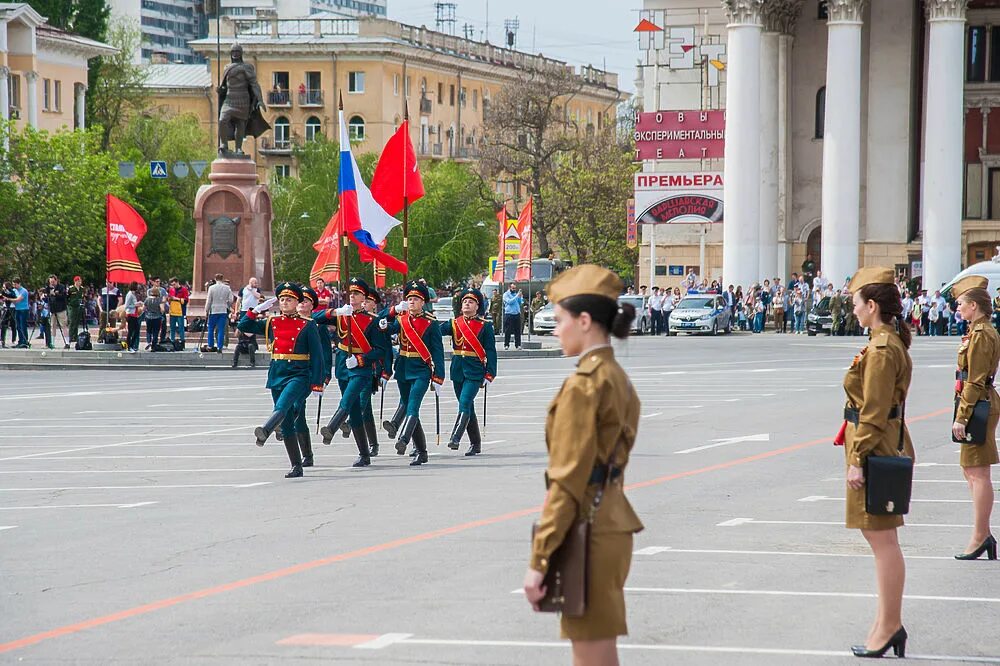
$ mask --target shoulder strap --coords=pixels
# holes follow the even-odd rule
[[[905,398],[900,407],[901,411],[900,416],[900,425],[898,445],[897,449],[901,454],[904,449],[904,440],[905,418]]]
[[[589,515],[588,520],[592,522],[601,503],[607,486],[610,482],[615,460],[622,444],[623,437],[619,437],[605,466],[605,473],[603,482],[595,494]]]

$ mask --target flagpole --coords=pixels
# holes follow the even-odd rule
[[[531,339],[531,334],[533,326],[533,315],[531,311],[532,303],[532,293],[531,289],[533,265],[532,253],[533,235],[533,227],[529,240],[529,257],[528,286],[528,306],[527,310],[529,327],[527,338],[530,343]],[[533,225],[533,195],[530,195],[528,205],[532,214],[529,222],[531,228]]]
[[[403,189],[403,257],[403,261],[407,267],[403,282],[405,287],[408,276],[408,212],[409,204],[407,194],[407,171],[406,158],[407,154],[406,145],[403,145],[403,158],[401,162],[403,171],[402,177]],[[409,141],[408,133],[409,129],[408,102],[404,99],[404,123],[407,128],[407,141]]]
[[[342,273],[343,280],[347,287],[347,305],[350,305],[350,251],[349,240],[345,228],[345,214],[340,214],[340,234],[343,250],[342,265],[343,269]],[[352,355],[352,319],[347,318],[347,341],[348,355]],[[339,98],[339,122],[342,127],[343,120],[343,100],[341,91]],[[341,200],[340,204],[342,207],[343,203]],[[340,150],[343,151],[343,145]]]

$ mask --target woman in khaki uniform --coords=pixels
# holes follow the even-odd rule
[[[974,528],[969,544],[963,553],[955,556],[958,560],[974,560],[986,553],[989,560],[997,560],[997,542],[991,533],[990,520],[995,496],[992,484],[990,466],[998,463],[998,452],[995,434],[1000,416],[1000,397],[994,387],[994,379],[1000,359],[1000,336],[989,321],[993,310],[987,288],[988,281],[985,277],[969,276],[959,281],[953,286],[952,293],[957,296],[957,308],[963,319],[969,322],[969,333],[963,337],[958,356],[958,372],[956,390],[957,409],[952,431],[956,439],[965,440],[966,428],[976,402],[986,398],[990,403],[990,407],[985,444],[961,444],[960,463],[972,495],[974,515]]]
[[[865,509],[864,462],[869,455],[890,456],[900,455],[898,449],[902,436],[905,455],[913,457],[913,448],[903,420],[912,367],[908,351],[912,337],[903,315],[900,294],[894,283],[894,273],[890,268],[866,267],[855,273],[848,287],[853,294],[853,312],[861,326],[870,329],[870,342],[854,360],[844,379],[844,387],[846,394],[844,443],[847,466],[846,527],[861,529],[875,556],[878,591],[878,608],[876,617],[864,645],[852,646],[852,652],[858,657],[880,657],[891,648],[900,657],[904,657],[907,635],[900,619],[905,575],[905,567],[896,529],[904,523],[901,515],[870,515]]]
[[[636,312],[631,306],[616,303],[623,284],[614,273],[593,265],[581,265],[562,274],[548,286],[549,300],[555,303],[556,335],[566,356],[579,356],[577,367],[549,406],[546,424],[546,438],[549,455],[547,496],[533,544],[531,562],[524,581],[525,596],[536,610],[546,591],[542,584],[553,552],[560,546],[573,522],[589,514],[595,494],[601,486],[609,461],[614,466],[592,525],[586,611],[582,617],[561,617],[562,637],[572,640],[574,665],[617,666],[616,637],[627,634],[624,587],[631,561],[633,534],[644,528],[624,495],[623,478],[638,428],[640,404],[632,383],[616,361],[609,337],[627,338]]]

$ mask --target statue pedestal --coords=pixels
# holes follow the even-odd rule
[[[267,186],[258,183],[256,165],[252,160],[218,158],[211,163],[210,184],[201,186],[197,194],[194,206],[194,217],[196,225],[192,294],[188,316],[200,316],[204,314],[205,284],[213,280],[216,273],[222,273],[236,293],[245,285],[250,277],[258,277],[261,292],[272,292],[274,286],[271,232],[271,224],[273,217],[271,199]]]

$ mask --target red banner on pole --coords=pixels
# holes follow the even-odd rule
[[[325,282],[337,282],[340,278],[339,210],[330,219],[321,236],[313,245],[318,254],[310,272],[310,282],[322,277]]]
[[[520,251],[518,259],[517,270],[515,280],[530,280],[532,265],[532,242],[533,238],[532,227],[533,218],[532,209],[532,203],[533,199],[529,198],[527,205],[523,208],[518,220],[518,231],[520,238]]]
[[[145,276],[138,258],[136,250],[147,230],[146,222],[129,204],[108,193],[106,201],[107,243],[106,253],[107,271],[107,279],[112,282],[145,282]]]

